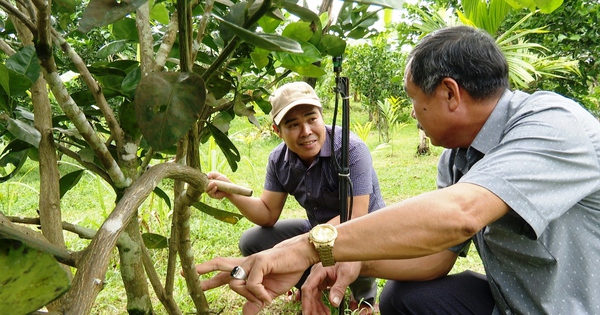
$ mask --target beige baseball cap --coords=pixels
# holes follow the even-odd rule
[[[312,105],[321,108],[322,106],[320,100],[312,87],[305,82],[300,81],[298,82],[288,83],[283,85],[273,92],[269,98],[272,108],[270,115],[277,126],[289,110],[298,105]]]

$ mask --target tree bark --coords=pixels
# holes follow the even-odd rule
[[[96,234],[87,248],[73,281],[72,287],[65,295],[66,304],[63,310],[65,314],[88,314],[103,284],[110,256],[122,232],[135,216],[137,210],[162,179],[169,178],[184,181],[203,192],[208,182],[205,174],[196,169],[175,163],[163,163],[150,168],[130,187],[126,190],[123,196]]]
[[[140,233],[140,227],[137,218],[137,210],[132,219],[123,232],[120,238],[120,245],[118,246],[120,261],[120,269],[123,282],[127,297],[127,310],[129,314],[141,315],[154,314],[148,288],[143,262],[140,258],[142,255],[142,246],[144,246]]]

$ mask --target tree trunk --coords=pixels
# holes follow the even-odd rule
[[[129,314],[142,315],[154,314],[148,288],[143,262],[140,258],[142,255],[142,250],[143,242],[140,233],[140,228],[136,212],[130,223],[123,232],[120,239],[122,243],[118,246],[119,252],[122,279],[127,295],[127,310]]]
[[[417,149],[417,154],[420,155],[425,155],[430,154],[430,151],[429,140],[425,132],[420,128],[419,129],[419,136],[420,142]]]

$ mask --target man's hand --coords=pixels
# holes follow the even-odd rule
[[[310,274],[302,286],[302,315],[309,315],[330,314],[330,309],[322,302],[322,292],[329,290],[329,301],[333,306],[338,307],[344,296],[347,287],[358,278],[361,268],[361,262],[339,262],[335,265],[330,267],[324,267],[320,264],[314,265],[311,270]]]
[[[218,190],[216,183],[209,181],[209,182],[205,190],[208,196],[215,199],[222,199],[230,195],[230,193]],[[232,183],[231,182],[225,175],[214,171],[212,172],[207,173],[207,178],[210,180],[215,180],[220,181]]]
[[[246,258],[226,258],[218,257],[211,260],[196,265],[196,270],[199,275],[203,275],[212,272],[216,271],[220,271],[218,274],[207,280],[201,281],[202,290],[206,291],[229,283],[231,279],[230,274],[231,270],[236,266],[241,264]]]
[[[244,305],[242,311],[243,315],[255,315],[275,298],[291,289],[299,280],[306,269],[316,262],[309,258],[311,253],[314,249],[307,239],[296,238],[295,242],[290,242],[285,246],[269,249],[244,258],[216,258],[195,266],[199,274],[204,274],[215,271],[222,272],[208,280],[202,282],[202,288],[207,290],[229,283],[230,288],[248,300]],[[229,272],[236,266],[240,266],[248,275],[247,280],[232,279]]]

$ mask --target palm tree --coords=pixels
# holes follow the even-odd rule
[[[442,27],[458,25],[467,25],[483,29],[496,38],[497,43],[507,59],[509,66],[509,78],[512,85],[519,88],[527,89],[530,83],[543,77],[560,77],[564,74],[570,72],[579,75],[578,61],[547,55],[548,49],[537,43],[530,42],[526,39],[527,35],[546,33],[543,27],[531,29],[520,29],[521,25],[535,14],[542,10],[547,11],[554,9],[544,7],[533,11],[511,26],[505,32],[498,34],[500,27],[510,11],[515,9],[504,0],[461,0],[462,12],[457,8],[454,12],[446,8],[429,11],[416,9],[422,22],[414,25],[422,34],[422,36]]]

